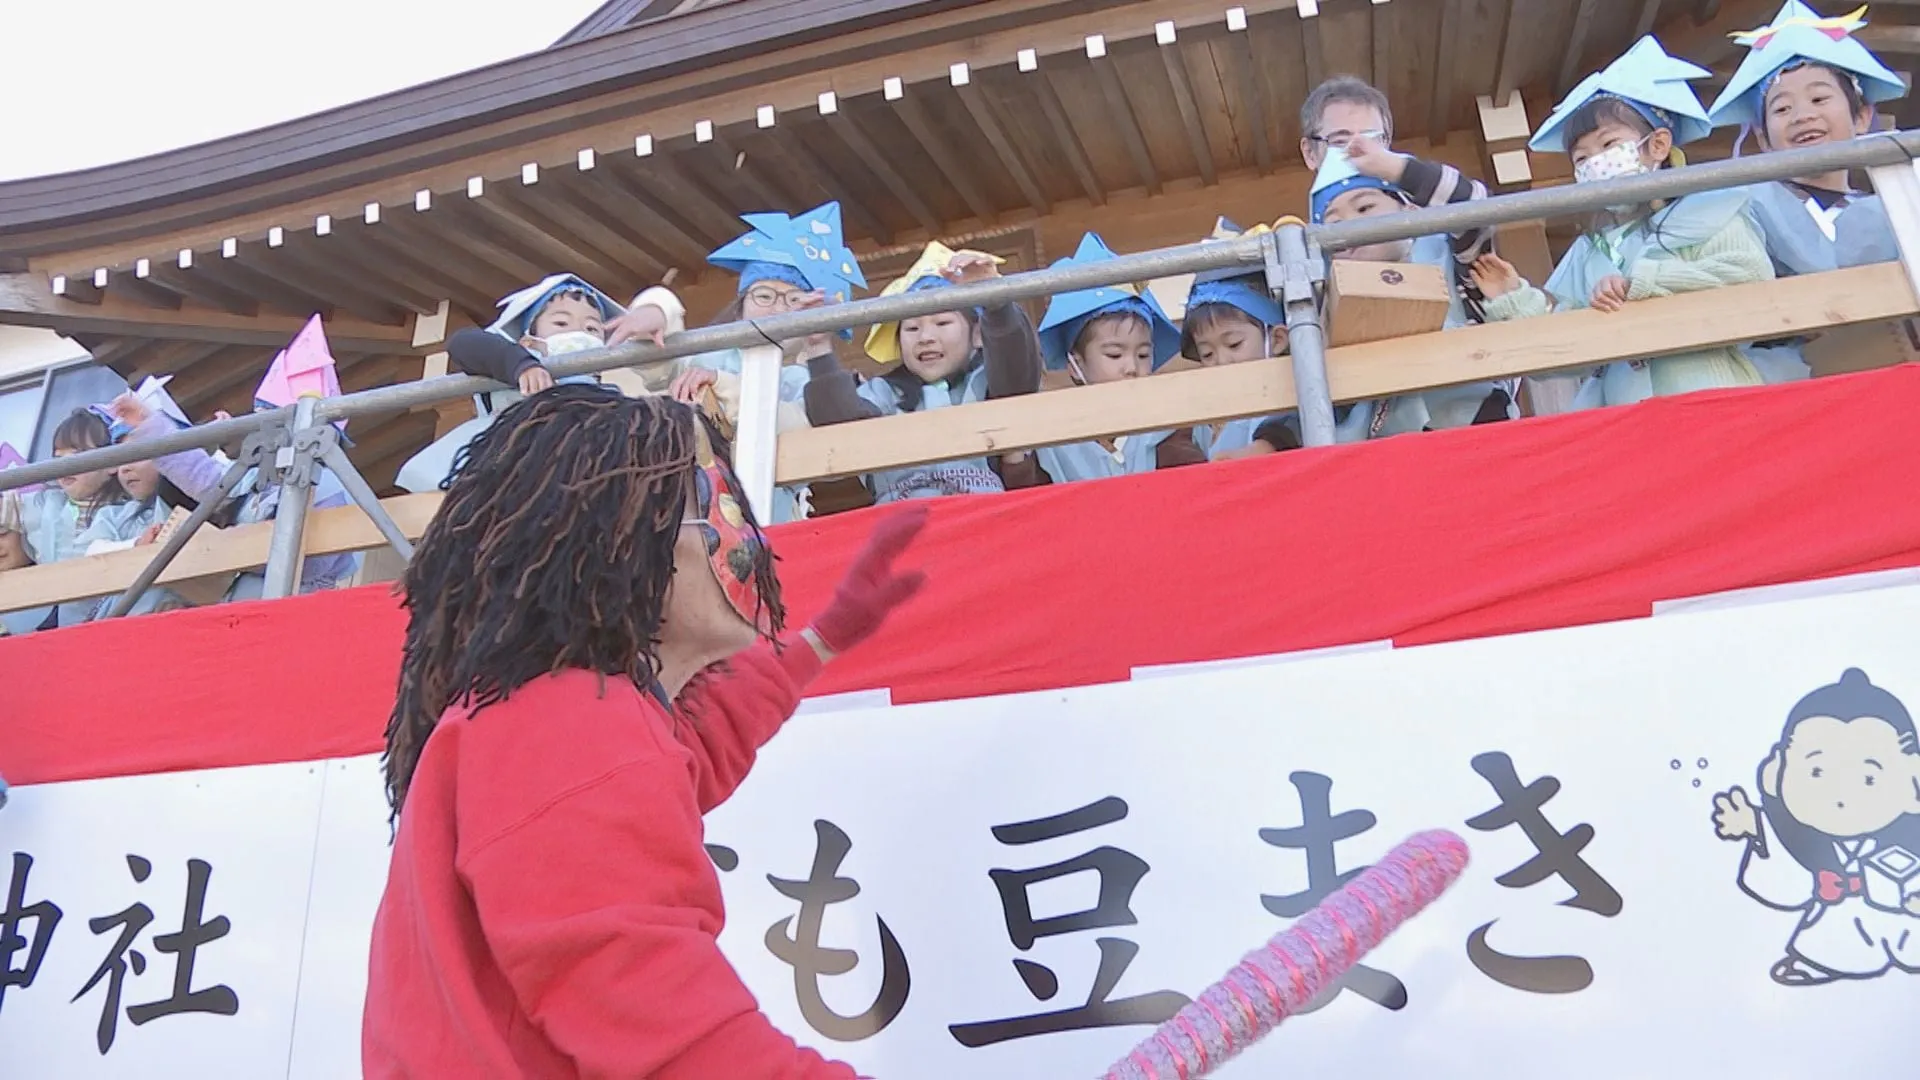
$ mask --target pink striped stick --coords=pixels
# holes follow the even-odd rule
[[[1451,831],[1435,830],[1412,837],[1261,948],[1248,954],[1236,967],[1158,1029],[1104,1075],[1104,1080],[1199,1080],[1253,1044],[1343,976],[1390,933],[1438,898],[1462,873],[1469,859],[1467,844]]]

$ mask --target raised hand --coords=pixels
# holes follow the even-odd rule
[[[606,327],[606,343],[609,348],[637,339],[647,339],[657,346],[663,346],[667,322],[665,313],[658,305],[646,304],[631,309],[608,323]]]
[[[667,392],[674,400],[690,404],[699,404],[704,391],[713,386],[717,379],[717,373],[709,368],[692,367],[674,377]]]
[[[1000,276],[998,266],[992,257],[975,253],[962,252],[954,255],[946,267],[941,272],[943,277],[955,284],[964,284],[995,279]]]
[[[1391,151],[1384,143],[1363,135],[1355,135],[1346,146],[1348,160],[1360,174],[1398,185],[1403,179],[1407,161],[1405,156]]]
[[[145,401],[128,391],[118,396],[109,404],[108,409],[117,419],[131,427],[137,427],[151,417],[152,411]]]
[[[1496,254],[1488,253],[1476,259],[1470,269],[1471,278],[1487,300],[1506,295],[1525,286],[1526,282],[1513,265]]]
[[[523,395],[529,396],[550,388],[554,385],[554,378],[544,366],[536,363],[523,370],[517,380],[518,388]]]
[[[930,514],[925,506],[912,506],[890,513],[875,527],[866,544],[841,581],[830,604],[813,623],[812,631],[832,654],[843,653],[871,636],[894,610],[907,601],[924,585],[926,575],[922,571],[896,572],[893,564],[923,529]]]
[[[1742,788],[1736,787],[1729,791],[1715,796],[1713,818],[1716,834],[1723,840],[1734,841],[1758,838],[1762,835],[1759,811],[1751,802]]]

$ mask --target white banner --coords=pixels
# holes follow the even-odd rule
[[[730,913],[722,944],[775,1022],[796,1037],[881,1079],[1091,1078],[1233,962],[1412,831],[1447,826],[1470,840],[1475,862],[1455,890],[1384,945],[1323,1010],[1297,1019],[1219,1075],[1228,1079],[1327,1072],[1489,1080],[1910,1075],[1920,939],[1920,753],[1892,706],[1835,717],[1861,686],[1808,698],[1852,669],[1910,706],[1920,706],[1920,588],[1908,587],[1456,644],[1177,672],[1127,684],[917,706],[848,708],[798,717],[765,751],[748,784],[707,822]],[[0,1078],[356,1076],[367,936],[386,870],[388,833],[375,758],[21,788],[0,818],[0,881]],[[1781,780],[1763,801],[1758,776],[1804,700]]]

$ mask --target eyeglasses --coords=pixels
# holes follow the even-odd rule
[[[791,308],[793,302],[805,294],[797,290],[783,292],[769,287],[758,286],[748,290],[746,294],[747,299],[761,307],[770,309]]]
[[[1356,139],[1364,138],[1370,141],[1385,144],[1388,140],[1388,133],[1374,129],[1355,132],[1340,130],[1325,134],[1309,136],[1309,141],[1344,150]]]

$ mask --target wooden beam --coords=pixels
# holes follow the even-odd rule
[[[229,349],[247,349],[253,347],[233,346],[219,342],[189,341],[165,342],[162,347],[148,352],[136,363],[129,365],[124,377],[136,385],[146,377],[181,373],[204,363]],[[177,398],[181,391],[174,391]]]
[[[494,308],[494,300],[481,290],[468,284],[460,271],[447,267],[444,256],[437,262],[431,253],[420,251],[416,234],[410,234],[395,222],[384,221],[376,225],[347,226],[341,239],[348,239],[369,249],[371,255],[390,271],[389,275],[419,285],[421,295],[437,295],[448,300],[476,321]]]
[[[576,273],[583,277],[609,283],[620,275],[616,259],[576,250],[549,230],[558,227],[537,210],[523,202],[511,201],[501,194],[504,184],[489,191],[480,198],[470,199],[461,204],[463,208],[485,223],[496,237],[518,250],[534,254],[547,268],[528,281],[536,281],[548,274],[563,271]]]
[[[1437,0],[1441,21],[1436,42],[1436,59],[1432,73],[1426,136],[1433,145],[1443,145],[1447,136],[1448,120],[1452,113],[1453,84],[1456,76],[1457,46],[1463,20],[1462,0]]]
[[[1193,91],[1190,72],[1179,43],[1175,40],[1160,46],[1158,50],[1170,82],[1176,106],[1201,178],[1210,187],[1218,184],[1218,175],[1213,153]],[[1306,21],[1317,25],[1318,18]]]
[[[1838,325],[1906,317],[1920,311],[1902,266],[1883,264],[1639,301],[1617,315],[1586,310],[1330,349],[1326,365],[1336,401],[1375,399],[1427,388],[1562,369],[1588,369],[1614,360],[1656,356],[1752,340],[1790,337]],[[1289,363],[1276,359],[989,401],[954,409],[932,410],[785,433],[778,442],[777,482],[789,484],[926,463],[1279,412],[1297,406]]]
[[[458,196],[437,204],[427,213],[441,215],[440,228],[430,233],[426,223],[396,215],[392,223],[409,233],[418,228],[422,240],[444,245],[459,256],[484,263],[515,283],[517,287],[540,280],[553,271],[545,260],[531,257],[513,244],[495,241],[489,219],[470,209],[465,196]]]
[[[1560,59],[1554,93],[1556,98],[1563,96],[1570,91],[1577,80],[1582,77],[1584,54],[1594,18],[1598,14],[1599,0],[1579,0],[1572,27]]]
[[[743,227],[739,217],[739,209],[725,204],[714,198],[711,191],[691,178],[681,166],[677,155],[661,145],[651,156],[641,160],[634,175],[645,186],[663,193],[664,200],[680,209],[718,244],[737,236]]]
[[[1393,72],[1391,64],[1391,40],[1392,28],[1388,25],[1394,8],[1389,4],[1374,4],[1369,7],[1369,21],[1371,54],[1369,82],[1378,88],[1387,86]]]
[[[335,313],[332,306],[295,288],[276,277],[260,272],[240,262],[237,247],[235,257],[222,257],[216,262],[209,260],[201,269],[217,277],[220,282],[289,316],[307,317],[316,312],[330,318]]]
[[[1051,204],[1000,122],[980,86],[971,80],[955,88],[966,109],[1032,208],[1041,215],[1051,214]]]
[[[1631,40],[1636,42],[1654,31],[1662,5],[1662,0],[1640,0],[1640,6],[1635,21]]]
[[[110,295],[96,305],[80,304],[52,294],[46,274],[0,274],[0,323],[40,327],[72,333],[86,333],[143,338],[190,339],[281,347],[305,324],[307,316],[270,315],[244,316],[189,305],[173,311],[147,308]],[[412,353],[410,330],[404,325],[381,324],[338,315],[327,322],[329,341],[367,352]]]
[[[1101,96],[1110,119],[1121,135],[1142,185],[1152,194],[1160,194],[1162,184],[1143,134],[1111,55],[1089,59],[1102,89]]]
[[[1031,89],[1038,99],[1058,147],[1067,158],[1070,168],[1088,199],[1095,206],[1105,204],[1106,194],[1078,133],[1073,126],[1054,83],[1055,73],[1042,69],[1030,83]]]
[[[914,185],[901,175],[861,128],[858,122],[846,114],[843,106],[824,116],[826,123],[899,202],[904,206],[912,217],[931,233],[938,234],[943,231],[944,222],[923,199]]]
[[[972,173],[971,167],[954,152],[947,139],[938,132],[926,111],[914,96],[904,93],[892,103],[897,114],[912,135],[975,216],[984,223],[991,224],[997,220],[996,208],[982,193]],[[1084,163],[1073,155],[1077,152],[1084,157],[1076,139],[1071,147],[1061,146],[1078,172]],[[1042,79],[1034,81],[1037,89],[1046,87]]]
[[[151,560],[156,548],[146,547],[0,572],[0,610],[21,610],[69,600],[96,597],[125,590]],[[157,584],[164,585],[254,569],[265,565],[274,523],[260,523],[197,533],[159,577]],[[386,543],[369,518],[356,506],[310,510],[306,522],[306,555],[311,556],[368,550]],[[422,535],[442,499],[438,494],[403,496],[383,501],[383,505],[410,538]]]
[[[1320,17],[1316,16],[1298,19],[1302,52],[1302,68],[1305,79],[1306,92],[1310,92],[1323,81],[1327,74],[1324,53],[1324,44],[1320,29]]]
[[[602,213],[653,239],[659,246],[664,258],[686,265],[699,265],[710,249],[695,228],[636,185],[629,183],[623,171],[604,161],[599,166],[583,175],[579,188],[581,196]]]
[[[260,304],[258,300],[220,282],[210,273],[191,269],[183,270],[173,266],[154,266],[151,272],[152,278],[162,286],[174,292],[230,313],[251,317],[259,313]]]
[[[608,283],[603,287],[620,288],[657,277],[666,268],[651,256],[632,248],[621,252],[611,251],[605,241],[612,236],[559,192],[551,191],[548,183],[513,188],[502,184],[478,202],[504,211],[545,236],[548,242],[567,254],[578,265],[593,268],[582,276]]]
[[[166,310],[179,310],[183,302],[182,296],[130,271],[120,271],[109,274],[108,291],[115,292],[145,306]]]
[[[708,145],[710,159],[717,157],[721,164],[720,171],[744,187],[753,200],[761,204],[761,209],[791,214],[804,211],[807,207],[801,206],[777,184],[762,174],[755,158],[741,150],[716,128]]]
[[[1266,112],[1259,66],[1253,52],[1250,32],[1229,33],[1225,40],[1220,42],[1216,57],[1224,61],[1232,72],[1236,93],[1228,97],[1229,107],[1236,100],[1245,109],[1245,119],[1250,133],[1256,169],[1261,177],[1273,172],[1272,146],[1269,136],[1270,124]],[[1375,8],[1375,27],[1378,32],[1378,8]]]
[[[1873,23],[1856,32],[1853,37],[1870,51],[1879,54],[1909,56],[1920,55],[1920,27]]]
[[[193,415],[208,416],[222,394],[238,386],[254,387],[264,377],[273,356],[273,350],[247,346],[228,346],[220,351],[202,358],[191,366],[173,367],[143,360],[141,374],[175,373],[176,378],[169,388],[178,402]]]
[[[808,140],[799,137],[789,126],[775,127],[772,141],[786,155],[797,162],[800,170],[818,184],[834,199],[840,202],[843,213],[850,219],[849,223],[885,247],[894,242],[892,229],[864,204],[839,177]]]
[[[351,279],[339,269],[338,263],[321,256],[310,257],[295,251],[290,241],[277,248],[264,245],[241,244],[233,261],[259,274],[284,282],[331,310],[346,310],[370,322],[408,325],[411,314],[400,305],[379,294],[366,283]]]

